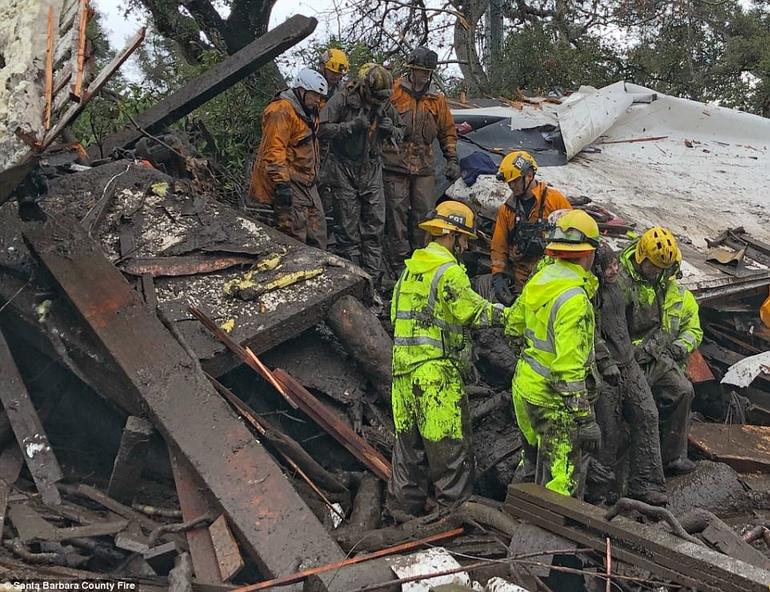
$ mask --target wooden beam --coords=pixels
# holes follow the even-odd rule
[[[140,129],[127,129],[107,137],[103,143],[102,153],[89,153],[90,157],[97,158],[111,153],[114,148],[132,144],[142,137],[144,131],[154,134],[191,112],[226,90],[311,34],[317,26],[317,19],[299,15],[295,15],[257,39],[233,55],[228,57],[147,110],[137,115],[134,120]]]
[[[87,39],[86,35],[88,22],[90,15],[88,0],[79,0],[79,4],[77,16],[77,22],[73,28],[71,55],[72,70],[75,76],[70,89],[70,95],[73,101],[82,101],[82,94],[85,64],[85,54]]]
[[[700,452],[709,458],[719,462],[724,462],[737,471],[743,473],[752,473],[757,472],[770,473],[770,427],[749,425],[707,423],[692,422],[688,438],[689,443]]]
[[[0,382],[0,397],[27,465],[42,499],[46,504],[57,505],[62,502],[55,484],[64,476],[47,438],[40,419],[34,407],[11,354],[4,336],[0,330],[0,374],[3,378]]]
[[[134,416],[128,416],[122,435],[120,446],[114,462],[107,492],[109,496],[119,501],[130,504],[136,491],[144,464],[145,457],[149,447],[150,438],[154,431],[152,424],[148,421],[142,418]]]
[[[229,581],[238,574],[245,564],[241,556],[240,551],[227,523],[226,515],[220,515],[208,528],[215,552],[216,557],[219,567],[221,579],[226,582]]]
[[[263,574],[269,578],[291,573],[298,558],[311,558],[320,563],[344,559],[344,553],[293,488],[276,463],[216,392],[202,372],[196,370],[184,348],[176,341],[119,272],[106,258],[98,245],[73,217],[51,218],[44,224],[23,233],[33,252],[63,291],[94,338],[104,363],[119,369],[117,379],[126,392],[145,407],[156,428],[185,455],[227,514],[237,534]],[[368,577],[355,571],[322,577],[324,588],[332,583],[343,590]],[[381,568],[378,574],[370,568],[372,578],[387,579],[388,575]]]
[[[54,32],[54,11],[53,6],[49,6],[48,11],[48,20],[47,41],[45,71],[45,99],[44,122],[44,128],[46,131],[50,128],[51,122],[51,113],[53,101],[54,90],[53,71],[53,54]]]

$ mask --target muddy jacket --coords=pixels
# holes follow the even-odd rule
[[[578,265],[565,260],[557,259],[541,268],[526,284],[521,295],[513,305],[506,321],[506,334],[517,337],[524,336],[525,342],[513,379],[513,394],[535,405],[552,408],[561,408],[564,397],[588,397],[586,378],[593,360],[595,321],[593,306],[590,300],[596,292],[598,281],[595,276]]]
[[[466,329],[496,326],[502,326],[505,309],[499,304],[491,304],[473,290],[463,265],[459,263],[449,250],[435,242],[431,242],[426,247],[416,250],[405,263],[406,267],[395,287],[391,307],[391,319],[394,329],[393,374],[398,375],[410,372],[425,361],[445,359],[455,362],[462,372],[468,372],[472,345]]]
[[[703,334],[699,319],[699,307],[692,293],[678,283],[674,275],[666,276],[657,287],[643,280],[634,265],[634,254],[636,247],[635,241],[625,249],[620,257],[620,271],[618,281],[623,289],[626,301],[626,314],[631,337],[636,347],[655,357],[656,353],[674,343],[680,345],[688,352],[692,352],[700,344]]]
[[[444,95],[430,88],[422,95],[416,94],[407,79],[400,78],[395,83],[391,102],[401,118],[406,128],[403,145],[398,149],[391,144],[386,144],[383,149],[384,169],[398,173],[414,175],[432,175],[434,171],[433,143],[437,138],[446,161],[457,161],[457,136],[453,118]]]
[[[284,90],[264,110],[262,122],[262,138],[252,171],[249,196],[263,203],[272,203],[275,186],[280,183],[294,182],[307,187],[311,186],[315,183],[319,168],[319,147],[316,135],[318,128],[318,116],[309,117],[292,90]]]
[[[321,111],[319,136],[321,141],[329,144],[329,158],[350,162],[359,163],[366,159],[380,160],[382,152],[382,143],[387,142],[401,143],[403,135],[403,125],[399,116],[389,101],[380,107],[372,107],[363,100],[360,93],[360,85],[356,82],[351,82],[333,96]],[[369,129],[350,131],[343,125],[357,118],[362,113],[368,117],[370,124]],[[378,123],[384,116],[391,119],[395,128],[394,135],[386,137],[384,133],[380,131]]]
[[[562,209],[570,209],[571,205],[565,196],[555,188],[547,186],[544,181],[535,181],[533,188],[535,203],[525,219],[523,210],[512,197],[499,207],[497,214],[491,245],[491,270],[492,274],[504,272],[508,263],[524,258],[525,254],[521,252],[520,242],[526,233],[526,227],[539,222],[544,223],[552,212]],[[544,230],[540,231],[539,238],[543,238]]]

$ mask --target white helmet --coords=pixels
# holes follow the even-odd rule
[[[302,88],[308,91],[313,91],[325,96],[328,91],[328,83],[321,73],[311,68],[302,68],[297,74],[291,85],[292,88]]]

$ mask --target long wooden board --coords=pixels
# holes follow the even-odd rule
[[[276,463],[216,392],[203,373],[197,370],[185,351],[101,251],[74,217],[51,218],[43,225],[25,231],[24,236],[31,249],[70,301],[93,337],[105,364],[114,365],[119,371],[116,378],[127,393],[146,409],[156,428],[180,449],[222,506],[238,536],[264,575],[271,577],[292,573],[298,560],[311,557],[318,563],[342,560],[344,553],[292,487]],[[352,586],[354,581],[389,580],[388,573],[368,567],[368,572],[336,573],[335,586]],[[322,588],[328,586],[333,578],[321,575]]]

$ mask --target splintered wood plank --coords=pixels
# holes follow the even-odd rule
[[[97,354],[116,369],[116,380],[129,396],[145,409],[148,416],[167,441],[178,447],[222,506],[238,536],[264,576],[273,577],[293,572],[298,558],[312,557],[318,563],[342,560],[344,553],[285,477],[280,467],[215,390],[204,374],[192,364],[188,354],[120,273],[106,258],[98,245],[73,217],[52,217],[45,224],[26,230],[24,236],[32,251],[71,303],[84,325],[93,336]],[[387,580],[390,576],[382,566],[359,566],[372,577],[367,578],[356,569],[335,574],[334,585],[346,590],[363,581]],[[320,576],[322,587],[332,582],[332,575]]]
[[[236,541],[231,532],[224,515],[220,515],[208,528],[218,563],[221,579],[226,582],[236,576],[245,565]]]
[[[128,416],[122,435],[120,446],[114,462],[107,492],[109,496],[119,501],[130,504],[136,491],[143,468],[146,454],[149,447],[150,439],[154,431],[152,424],[143,418],[135,416]]]
[[[63,477],[59,464],[51,448],[39,417],[34,407],[11,354],[4,336],[0,331],[0,392],[0,397],[26,463],[45,504],[60,505],[61,500],[55,484]]]
[[[169,455],[178,497],[184,522],[188,522],[209,513],[214,505],[206,498],[210,495],[189,463],[174,446],[169,446]],[[196,580],[208,584],[220,584],[224,582],[220,574],[220,570],[210,532],[207,528],[190,529],[186,533]]]
[[[716,380],[711,369],[701,353],[697,348],[689,356],[687,367],[687,374],[692,383],[695,384],[706,382],[712,382]]]
[[[691,426],[689,434],[689,443],[709,458],[729,465],[739,472],[770,472],[770,427],[753,425],[702,423],[694,422]]]

